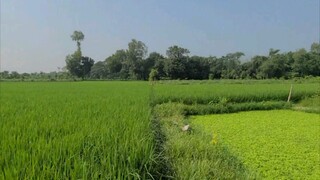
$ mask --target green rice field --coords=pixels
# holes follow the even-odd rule
[[[180,102],[186,104],[207,104],[220,102],[223,98],[230,102],[240,103],[245,102],[277,101],[287,101],[290,88],[292,83],[292,94],[291,101],[298,101],[304,98],[320,92],[320,83],[296,83],[288,81],[289,82],[273,82],[271,83],[267,81],[236,81],[233,83],[229,81],[216,82],[206,81],[200,81],[190,82],[186,81],[178,82],[172,81],[174,82],[166,82],[160,83],[155,86],[155,92],[156,96],[154,100],[155,104],[170,102]]]
[[[220,143],[228,147],[228,149],[242,161],[246,167],[259,173],[263,178],[274,179],[320,179],[320,153],[319,149],[320,145],[320,116],[315,114],[285,110],[274,110],[272,111],[257,111],[218,115],[194,116],[191,121],[196,125],[203,127],[207,132],[211,133],[213,138],[212,143]]]
[[[299,103],[299,110],[310,104],[317,109],[318,105],[307,99],[319,94],[319,82],[294,83],[290,104],[286,102],[292,81],[162,81],[154,83],[131,81],[83,81],[81,82],[0,82],[0,179],[200,179],[226,179],[258,177],[255,173],[262,177],[279,178],[319,178],[319,172],[319,129],[319,114],[291,111],[292,104]],[[225,113],[265,109],[288,109],[283,110],[244,112],[229,114],[220,114]],[[187,124],[192,126],[187,132],[180,130]],[[212,143],[213,133],[217,134],[217,144]],[[189,115],[203,114],[207,116],[195,116],[190,120]]]
[[[149,88],[147,83],[141,82],[82,82],[68,83],[58,82],[52,83],[38,82],[32,83],[1,83],[0,138],[0,179],[63,179],[67,177],[74,179],[117,179],[138,178],[149,178],[154,168],[154,148],[153,135],[150,128]]]

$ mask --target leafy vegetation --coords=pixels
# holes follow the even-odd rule
[[[320,49],[319,28],[315,27],[315,11],[319,5],[318,0],[313,2],[294,4],[273,2],[269,3],[239,2],[230,6],[226,3],[175,2],[146,1],[110,2],[65,2],[50,3],[5,1],[1,13],[1,44],[6,45],[1,49],[0,86],[0,179],[176,179],[320,179],[320,132],[320,88]],[[70,37],[75,43],[74,50],[62,55],[69,45],[62,41],[63,35],[71,27],[82,27],[88,34],[89,40],[83,50],[84,32],[77,30]],[[155,47],[149,48],[156,51],[150,52],[146,43],[132,38],[125,46],[122,41],[132,35],[141,38],[146,42],[156,41]],[[45,65],[60,64],[54,72],[29,72],[36,69],[53,69]],[[268,47],[273,42],[275,47],[284,48],[286,52]],[[86,54],[99,59],[94,60]],[[301,49],[296,49],[300,42]]]
[[[80,31],[74,31],[74,32],[71,36],[72,40],[77,42],[77,50],[72,54],[67,56],[66,59],[66,67],[70,73],[71,75],[76,76],[83,79],[89,76],[91,69],[94,63],[94,60],[91,58],[82,56],[81,45],[80,41],[83,41],[84,39],[84,34]]]
[[[170,168],[169,170],[165,171],[165,176],[174,179],[248,179],[248,178],[252,179],[257,177],[257,175],[245,168],[241,161],[238,160],[237,157],[231,155],[227,148],[212,143],[212,135],[203,131],[198,129],[194,129],[183,131],[181,130],[187,122],[183,114],[183,108],[181,104],[173,103],[166,103],[168,104],[155,105],[153,113],[155,119],[160,122],[161,132],[163,133],[162,156],[164,156],[166,166]]]
[[[157,168],[154,147],[153,134],[150,128],[150,109],[148,104],[149,92],[148,84],[136,82],[105,82],[45,83],[41,82],[35,83],[6,83],[2,82],[0,90],[1,107],[0,112],[0,179],[77,179],[120,179],[139,178],[146,179],[156,175]]]
[[[236,153],[231,149],[227,143],[221,143],[221,135],[210,129],[206,130],[201,122],[197,123],[197,119],[203,116],[195,116],[196,120],[187,116],[192,115],[230,113],[234,112],[256,110],[287,109],[291,108],[292,104],[287,102],[291,81],[165,81],[161,81],[154,86],[153,97],[154,113],[153,111],[154,118],[160,122],[162,134],[163,158],[171,171],[165,171],[169,177],[180,179],[257,179],[269,177],[273,178],[275,177],[261,173],[256,167],[248,166],[241,156],[241,152]],[[299,178],[308,177],[315,179],[319,176],[311,167],[316,162],[315,155],[311,161],[303,162],[307,166],[298,170],[291,175],[291,169],[295,164],[293,156],[287,156],[288,169],[277,169],[281,172],[278,178]],[[317,81],[311,82],[294,84],[293,99],[293,104],[300,101],[305,97],[312,97],[319,92]],[[254,124],[253,120],[259,121],[260,117],[256,116],[245,115],[242,119],[252,118],[248,127],[254,129]],[[294,125],[295,115],[290,114],[289,118],[283,120],[290,127]],[[274,138],[283,138],[288,133],[277,132]],[[312,128],[312,134],[316,136],[313,125],[308,125],[303,131]],[[273,172],[272,166],[266,165],[264,171]],[[263,111],[265,118],[268,114],[272,114],[279,111]],[[260,152],[260,155],[264,157],[268,156],[268,151]],[[274,157],[273,161],[281,161],[284,159]],[[299,148],[309,148],[305,144],[301,144]],[[314,115],[312,115],[314,124],[318,121]],[[237,126],[237,122],[230,122],[229,125]],[[263,130],[261,126],[257,126],[258,132]],[[249,138],[243,140],[247,143],[251,142]],[[246,127],[240,126],[239,131],[243,128],[246,132]],[[247,149],[248,153],[254,151],[254,149]],[[304,121],[298,125],[302,125],[308,122]],[[302,119],[307,117],[299,117],[298,121]],[[278,125],[276,123],[269,128],[271,128]],[[287,128],[285,123],[281,128]],[[302,175],[297,175],[301,169]],[[210,119],[206,122],[210,125]],[[315,172],[315,175],[307,175]],[[222,126],[225,121],[221,121]],[[232,134],[233,130],[228,131]],[[297,152],[301,151],[298,147]],[[276,117],[274,120],[281,118]],[[255,136],[253,132],[251,135]]]
[[[294,109],[297,110],[303,111],[307,112],[316,113],[320,114],[320,95],[315,95],[311,97],[309,97],[304,99],[294,106]]]
[[[242,111],[280,109],[295,107],[298,101],[301,105],[310,106],[316,101],[319,93],[318,84],[318,79],[311,79],[306,82],[296,81],[271,80],[257,81],[248,80],[198,81],[158,81],[149,83],[145,82],[56,82],[52,83],[44,82],[0,82],[0,98],[1,102],[0,111],[0,179],[32,179],[63,178],[80,179],[162,179],[190,179],[194,178],[207,179],[234,179],[259,178],[259,174],[252,168],[225,143],[219,143],[220,136],[203,130],[201,124],[194,123],[190,125],[189,115],[195,115],[217,113],[228,113]],[[290,87],[293,82],[292,102],[286,103]],[[162,72],[158,72],[153,75],[155,79]],[[306,172],[302,167],[301,171]]]
[[[226,145],[232,154],[239,158],[247,168],[260,174],[263,178],[280,179],[320,179],[319,155],[319,140],[318,142],[320,124],[319,115],[300,112],[296,112],[288,110],[275,110],[273,111],[264,111],[244,112],[232,114],[199,116],[194,116],[191,123],[202,127],[208,132],[217,136],[217,143]]]
[[[290,79],[300,77],[308,78],[320,76],[320,43],[313,43],[308,51],[304,49],[300,49],[293,52],[286,52],[282,53],[277,49],[269,49],[269,55],[265,56],[258,55],[248,59],[242,58],[245,54],[241,52],[233,52],[220,57],[211,56],[207,57],[197,56],[189,56],[190,50],[174,45],[167,48],[166,57],[156,52],[152,52],[148,55],[148,48],[143,42],[133,39],[128,44],[128,49],[122,49],[117,51],[103,61],[97,61],[95,64],[92,58],[82,56],[80,42],[85,38],[81,31],[75,31],[71,37],[77,44],[78,49],[72,54],[66,57],[66,67],[59,69],[59,72],[51,72],[51,74],[56,74],[56,76],[50,76],[51,79],[59,80],[60,79],[71,79],[70,75],[85,79],[100,79],[143,80],[148,80],[151,70],[158,71],[157,79],[192,79],[197,80],[216,79]],[[3,71],[1,74],[1,79],[34,79],[34,75],[27,73],[23,73]]]
[[[92,73],[92,78],[111,79],[123,79],[148,80],[148,76],[153,69],[159,72],[159,79],[194,79],[198,80],[207,79],[258,79],[281,78],[289,79],[296,77],[319,76],[320,68],[319,57],[320,59],[320,47],[319,43],[313,43],[309,51],[302,49],[293,52],[281,53],[276,49],[269,49],[269,56],[255,56],[246,62],[242,62],[241,58],[246,54],[239,52],[229,53],[221,57],[212,56],[208,57],[194,56],[189,56],[190,50],[180,47],[176,45],[170,46],[166,52],[166,57],[156,52],[152,52],[147,58],[147,47],[143,42],[133,39],[128,44],[128,50],[118,50],[112,56],[108,57],[103,61],[97,62],[95,69],[100,69]]]
[[[189,105],[182,105],[184,112],[185,115],[200,115],[211,114],[232,113],[241,111],[260,110],[284,109],[291,108],[291,103],[284,102],[278,101],[273,101],[253,102],[233,103],[229,103],[222,101],[220,101],[222,102],[205,105],[201,104]]]
[[[177,102],[185,104],[206,104],[204,105],[220,103],[221,101],[225,101],[228,103],[242,103],[251,102],[274,101],[287,101],[291,83],[293,83],[293,89],[291,101],[297,102],[305,97],[311,96],[316,93],[319,93],[319,86],[318,82],[306,83],[295,83],[291,81],[276,81],[272,83],[265,81],[261,81],[258,83],[248,81],[247,83],[235,81],[230,82],[226,81],[218,82],[220,81],[196,81],[193,83],[188,81],[174,82],[169,83],[168,82],[162,83],[161,82],[155,85],[155,92],[156,96],[153,103],[156,104],[170,102]]]

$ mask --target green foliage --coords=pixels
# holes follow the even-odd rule
[[[259,68],[260,69],[259,76],[263,78],[276,78],[285,77],[287,72],[290,70],[288,69],[290,65],[288,64],[286,55],[282,54],[273,54],[273,55],[269,57],[269,59],[262,64]]]
[[[84,40],[84,34],[80,31],[74,31],[72,35],[71,36],[72,40],[77,42],[78,51],[82,52],[81,51],[80,42]]]
[[[320,95],[317,95],[304,99],[300,102],[299,101],[299,105],[301,105],[307,107],[315,107],[319,106],[320,108]]]
[[[141,67],[143,67],[141,61],[144,59],[148,52],[147,47],[143,42],[132,39],[133,40],[129,43],[128,44],[128,50],[126,51],[127,57],[127,66],[130,80],[131,79],[142,79],[142,76]]]
[[[259,110],[269,110],[276,109],[291,108],[291,104],[286,102],[291,81],[165,81],[161,81],[154,86],[154,95],[151,102],[154,106],[153,113],[154,118],[160,123],[160,130],[162,133],[161,149],[160,154],[167,164],[164,176],[179,179],[259,179],[258,171],[245,163],[240,155],[236,154],[229,148],[228,144],[222,143],[220,135],[209,131],[203,131],[203,126],[189,121],[186,116],[198,114],[229,113],[242,111]],[[294,84],[295,102],[304,97],[318,93],[318,83],[314,83]],[[182,127],[187,124],[191,125],[189,131],[182,131]],[[260,120],[257,116],[254,120]],[[288,170],[283,169],[284,173]]]
[[[66,67],[70,73],[71,74],[75,76],[82,74],[81,71],[80,62],[81,64],[81,52],[78,50],[76,51],[72,54],[67,56],[65,62],[66,60]]]
[[[232,154],[238,157],[244,164],[247,168],[260,174],[262,178],[279,179],[320,179],[319,154],[319,133],[320,123],[318,115],[300,112],[296,112],[287,110],[276,110],[274,111],[265,111],[245,112],[233,114],[217,115],[197,116],[193,117],[192,124],[198,125],[204,127],[208,133],[212,133],[217,134],[217,142],[226,145]]]
[[[96,71],[89,75],[85,73],[84,77],[94,79],[148,80],[151,69],[156,69],[158,72],[159,79],[178,79],[182,80],[186,79],[190,80],[223,79],[291,79],[299,77],[307,78],[320,76],[320,62],[319,43],[313,43],[309,52],[304,49],[300,49],[294,52],[288,52],[282,53],[277,49],[269,49],[269,56],[255,56],[249,61],[242,62],[240,58],[244,56],[244,52],[239,52],[229,53],[224,56],[219,57],[211,56],[207,57],[197,56],[188,56],[190,50],[177,46],[170,46],[166,52],[167,58],[156,52],[151,53],[147,57],[147,47],[143,42],[133,39],[128,44],[128,49],[117,50],[114,54],[106,58],[104,62],[95,64],[94,69]],[[83,78],[83,71],[79,70],[82,57],[80,43],[84,38],[82,31],[75,31],[71,39],[77,42],[78,49],[74,54],[66,56],[66,66],[72,75],[76,76]],[[10,76],[5,72],[1,72],[1,79],[29,79],[25,76],[22,76],[18,73]],[[81,72],[79,76],[75,72]]]
[[[83,78],[88,77],[91,71],[91,68],[94,64],[94,60],[92,58],[88,57],[82,57],[81,59],[80,68],[81,72],[80,70],[81,73],[77,76]]]
[[[320,44],[318,43],[312,43],[310,51],[313,53],[318,54],[320,54]]]
[[[147,50],[147,46],[141,41],[135,40],[137,39],[132,39],[131,42],[128,43],[128,48],[127,52],[129,60],[134,62],[135,61],[144,59],[148,51]]]
[[[169,81],[159,81],[151,86],[143,82],[84,82],[64,83],[60,82],[50,83],[11,83],[1,82],[1,90],[0,97],[1,101],[0,116],[0,179],[45,179],[49,178],[62,179],[159,179],[163,178],[190,179],[238,179],[257,178],[254,170],[244,162],[227,144],[220,143],[218,135],[203,131],[201,125],[191,124],[190,129],[184,132],[180,129],[191,122],[185,116],[197,114],[224,113],[252,110],[260,110],[290,108],[292,103],[285,103],[292,82],[293,90],[292,99],[294,103],[306,97],[318,97],[319,91],[319,79],[314,78],[306,79],[297,78],[293,81],[277,80],[259,80]],[[305,99],[300,103],[309,106],[318,100]],[[154,53],[148,61],[152,64],[152,59],[162,58]],[[302,173],[306,170],[299,167]],[[44,77],[48,74],[40,73]],[[254,119],[259,120],[260,116]]]
[[[186,77],[189,79],[193,79],[197,80],[204,79],[208,79],[208,74],[210,73],[210,69],[209,62],[206,58],[197,56],[191,56],[193,57],[189,57],[187,62],[186,65],[186,69],[187,69],[186,73]]]
[[[74,31],[74,32],[71,36],[72,40],[73,40],[77,42],[78,49],[72,55],[68,55],[66,58],[66,67],[69,71],[71,75],[76,76],[80,78],[84,79],[89,76],[91,69],[94,63],[94,60],[88,57],[83,57],[82,54],[80,44],[80,40],[81,42],[84,38],[84,36],[82,32],[80,31]]]
[[[167,55],[169,59],[180,59],[186,57],[190,52],[189,50],[175,45],[170,47],[169,47],[167,51],[166,52]]]
[[[292,67],[295,73],[299,76],[303,76],[310,75],[319,76],[320,74],[319,70],[320,68],[320,54],[315,52],[318,50],[312,50],[311,53],[309,53],[305,50],[304,49],[300,49],[293,54],[293,57],[294,61]]]
[[[209,76],[209,80],[213,80],[214,78],[214,74],[210,73]]]
[[[237,53],[230,53],[225,56],[221,57],[221,59],[224,65],[223,69],[221,69],[221,77],[225,79],[238,79],[240,76],[240,67],[241,69],[240,63],[241,65],[240,59],[243,55],[244,57],[244,53],[240,52],[235,52]]]
[[[81,57],[81,52],[77,50],[75,53],[66,57],[66,68],[69,70],[70,74],[78,77],[84,79],[89,76],[91,69],[94,63],[94,60],[88,57]]]
[[[240,52],[229,53],[226,55],[219,58],[215,57],[187,56],[190,52],[189,50],[178,46],[170,46],[166,52],[167,58],[164,58],[161,54],[154,52],[150,54],[148,58],[145,59],[147,52],[147,47],[143,42],[133,39],[128,45],[128,50],[124,50],[125,58],[113,58],[114,62],[106,64],[112,69],[117,69],[106,78],[110,79],[119,78],[126,79],[147,80],[151,69],[156,69],[159,73],[159,79],[192,79],[197,80],[208,79],[264,79],[279,78],[289,79],[296,77],[319,76],[320,68],[320,54],[318,51],[320,45],[317,43],[313,43],[310,52],[299,50],[295,52],[280,53],[280,50],[270,48],[268,56],[255,56],[249,61],[242,63],[240,60],[244,53]]]
[[[237,178],[241,179],[256,178],[256,175],[247,170],[244,166],[236,157],[231,155],[227,148],[218,144],[212,143],[212,134],[209,134],[196,127],[191,126],[191,130],[183,131],[180,129],[189,121],[184,118],[183,111],[183,105],[176,103],[168,103],[155,106],[153,113],[156,119],[160,122],[166,141],[163,142],[163,154],[168,158],[167,166],[171,168],[171,171],[167,171],[166,177],[170,177],[174,179],[233,179]]]
[[[158,71],[154,69],[152,69],[149,75],[149,81],[154,81],[159,79],[158,75]]]
[[[72,40],[75,41],[82,41],[84,38],[84,34],[80,31],[74,31],[72,35],[71,36]]]
[[[253,102],[233,103],[215,103],[206,105],[202,104],[188,105],[184,105],[184,114],[189,115],[199,115],[212,114],[231,113],[243,111],[262,110],[283,109],[292,107],[290,106],[292,105],[286,102],[276,101],[264,101],[262,102]]]
[[[179,47],[175,45],[176,46],[173,46],[169,47],[166,53],[168,57],[169,58],[165,61],[164,68],[165,71],[167,76],[171,79],[183,79],[187,78],[187,67],[188,53],[190,53],[191,52],[187,49]]]
[[[277,54],[277,53],[281,51],[279,49],[275,49],[271,48],[269,50],[269,56],[273,56]]]
[[[105,62],[100,61],[98,62],[97,62],[91,67],[90,76],[91,79],[103,79],[107,78],[108,70]]]
[[[109,57],[105,60],[106,69],[108,70],[107,73],[106,78],[109,79],[126,79],[143,80],[147,80],[149,74],[152,66],[153,66],[154,62],[150,61],[145,61],[145,58],[147,54],[147,47],[143,42],[132,39],[132,40],[128,45],[128,49],[126,50],[117,50],[116,53]]]
[[[116,53],[106,59],[105,62],[107,66],[109,72],[112,74],[120,73],[121,70],[123,65],[124,65],[127,57],[125,50],[117,50]]]
[[[164,76],[164,72],[163,68],[164,66],[162,65],[164,57],[160,54],[155,52],[152,52],[146,60],[141,61],[142,66],[141,71],[142,79],[147,80],[152,70],[153,69],[157,71],[157,79],[158,79],[162,76]]]
[[[183,79],[187,78],[186,73],[186,66],[187,58],[185,57],[181,57],[183,58],[175,59],[167,59],[165,62],[165,64],[164,69],[168,77],[168,78],[173,79]]]
[[[314,95],[315,93],[319,93],[319,81],[308,83],[294,83],[292,81],[249,81],[161,81],[155,85],[155,91],[157,95],[152,103],[155,104],[170,102],[179,102],[185,104],[200,104],[219,103],[222,97],[226,97],[230,103],[259,102],[266,101],[286,101],[287,99],[291,84],[293,83],[293,93],[292,91],[291,101],[296,102],[306,97]]]
[[[320,114],[320,95],[314,95],[316,96],[309,97],[302,100],[297,104],[293,107],[296,110],[304,111],[307,112],[316,113]]]
[[[51,83],[40,82],[36,83],[11,83],[1,82],[0,135],[0,179],[133,179],[148,179],[158,171],[154,151],[153,133],[150,128],[150,110],[148,100],[149,89],[147,83],[137,82],[83,82],[65,83],[61,82]]]

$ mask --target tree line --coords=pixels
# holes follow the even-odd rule
[[[268,56],[263,56],[259,55],[252,57],[250,61],[245,62],[241,62],[240,59],[245,54],[242,52],[234,52],[221,57],[209,56],[210,57],[196,56],[189,56],[190,50],[177,46],[173,46],[169,47],[164,56],[156,52],[152,52],[147,57],[147,47],[143,42],[133,39],[128,45],[128,49],[124,50],[117,50],[114,54],[102,61],[96,62],[92,67],[89,76],[94,79],[124,79],[147,80],[149,77],[153,79],[193,79],[197,80],[206,79],[258,79],[281,78],[289,79],[295,77],[316,76],[320,76],[320,47],[319,43],[313,43],[309,51],[302,49],[292,52],[280,53],[278,49],[270,49]]]
[[[77,50],[66,57],[66,64],[65,71],[56,73],[57,76],[64,78],[76,77],[84,79],[106,79],[137,80],[184,79],[192,79],[196,80],[209,79],[260,79],[281,78],[288,79],[296,77],[316,76],[320,76],[320,43],[313,43],[309,50],[301,49],[291,52],[280,53],[279,49],[270,49],[267,56],[256,55],[246,62],[239,61],[245,54],[242,52],[229,53],[224,56],[220,57],[211,56],[207,57],[199,56],[190,56],[190,50],[175,45],[168,48],[166,52],[166,56],[156,52],[152,52],[148,55],[148,48],[144,43],[135,39],[128,43],[128,48],[119,50],[104,60],[96,62],[90,57],[82,56],[81,47],[81,42],[84,38],[82,31],[75,31],[71,37],[77,44]],[[18,78],[17,72],[11,73],[6,72],[1,72],[1,78]]]

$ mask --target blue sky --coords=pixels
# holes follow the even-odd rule
[[[308,49],[313,42],[319,42],[320,26],[320,7],[319,0],[207,0],[84,0],[1,0],[1,71],[5,70],[23,72],[55,71],[60,67],[65,66],[65,56],[76,51],[76,43],[71,40],[70,36],[74,30],[80,30],[86,35],[82,45],[83,54],[92,58],[96,61],[102,61],[119,49],[126,49],[129,41],[134,38],[143,42],[148,46],[149,52],[157,51],[163,55],[169,46],[176,45],[189,49],[192,55],[211,56],[221,56],[231,52],[240,51],[245,53],[247,59],[256,54],[262,55],[267,54],[270,48],[277,48],[283,52],[292,51],[302,48]]]

